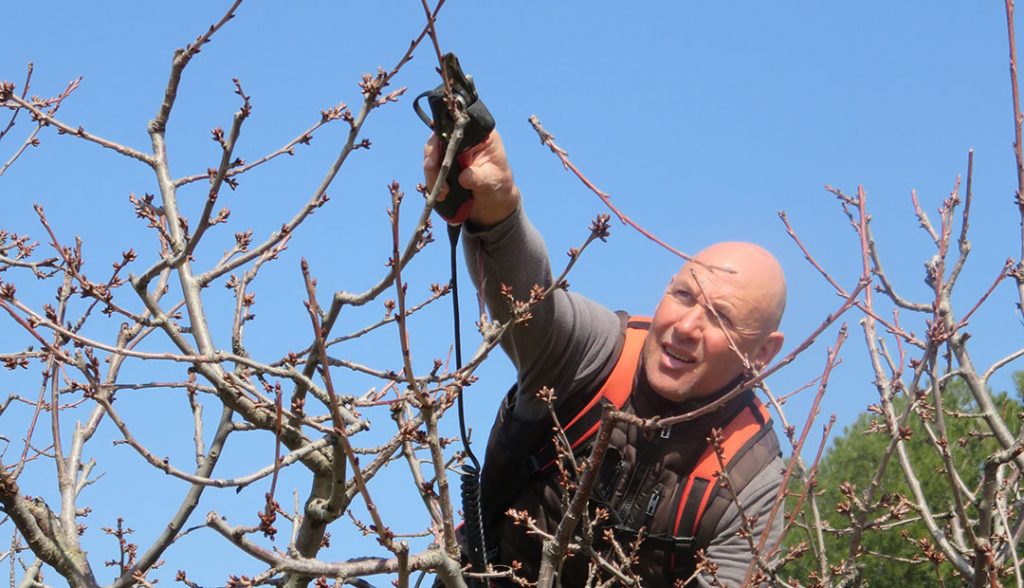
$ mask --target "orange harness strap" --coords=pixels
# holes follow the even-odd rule
[[[692,472],[681,495],[679,504],[676,510],[674,534],[696,535],[699,524],[715,488],[722,469],[713,446],[709,445],[702,454]],[[766,427],[770,417],[767,407],[755,398],[753,404],[746,407],[722,429],[721,462],[727,465],[731,463],[748,443]],[[696,512],[688,513],[693,518],[689,528],[680,528],[685,510],[693,510],[696,505]],[[699,494],[691,495],[696,484]]]
[[[631,395],[636,372],[644,342],[650,326],[650,319],[646,317],[630,317],[625,336],[625,341],[620,355],[612,371],[598,392],[565,427],[567,431],[603,399],[608,401],[617,409],[621,409]],[[596,433],[600,425],[599,421],[589,428],[578,438],[571,443],[574,450]]]

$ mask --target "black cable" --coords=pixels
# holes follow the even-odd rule
[[[454,331],[454,341],[456,364],[456,370],[462,369],[461,335],[457,275],[457,258],[458,242],[461,232],[461,225],[454,225],[448,224],[448,230],[450,245],[450,259]],[[472,451],[468,442],[468,436],[465,421],[463,398],[461,392],[457,398],[460,432],[465,452],[477,470],[480,470],[480,463]]]
[[[481,493],[480,464],[469,444],[465,421],[463,395],[461,390],[457,398],[460,432],[466,457],[473,463],[463,463],[460,476],[465,536],[466,534],[469,560],[475,572],[484,572],[486,568],[486,550],[481,507]],[[459,310],[457,274],[457,260],[458,242],[461,232],[461,225],[449,225],[448,230],[450,245],[451,278],[454,326],[454,339],[456,362],[456,371],[462,368],[461,345],[461,324]],[[471,586],[482,585],[479,581],[469,580]]]

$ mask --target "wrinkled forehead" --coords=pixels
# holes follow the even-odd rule
[[[672,286],[689,286],[701,297],[712,303],[725,303],[740,313],[755,312],[763,312],[764,289],[758,282],[757,273],[733,264],[720,264],[714,265],[688,261],[672,279]]]
[[[714,265],[703,263],[696,261],[689,261],[673,276],[672,284],[698,284],[705,289],[741,287],[750,280],[750,275],[745,276],[735,267],[731,265]]]
[[[673,279],[688,283],[699,289],[713,301],[727,302],[743,314],[752,313],[749,319],[757,321],[760,327],[776,329],[784,311],[786,295],[785,277],[780,265],[770,252],[752,243],[736,242],[723,242],[711,246],[698,253],[693,260],[685,264]]]

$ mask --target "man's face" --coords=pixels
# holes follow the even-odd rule
[[[719,390],[744,372],[745,366],[740,354],[745,355],[750,364],[767,364],[782,345],[782,335],[773,331],[778,319],[772,315],[779,307],[773,304],[781,286],[771,283],[773,273],[757,266],[757,259],[735,259],[735,244],[721,244],[698,254],[697,259],[705,264],[689,262],[672,280],[657,308],[643,350],[644,367],[648,382],[654,391],[669,401],[680,402],[704,397]],[[784,301],[784,284],[781,290]]]

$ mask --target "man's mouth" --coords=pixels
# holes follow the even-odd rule
[[[671,369],[680,369],[689,365],[696,363],[696,357],[690,353],[677,349],[673,349],[663,345],[662,349],[664,361],[667,367]]]

